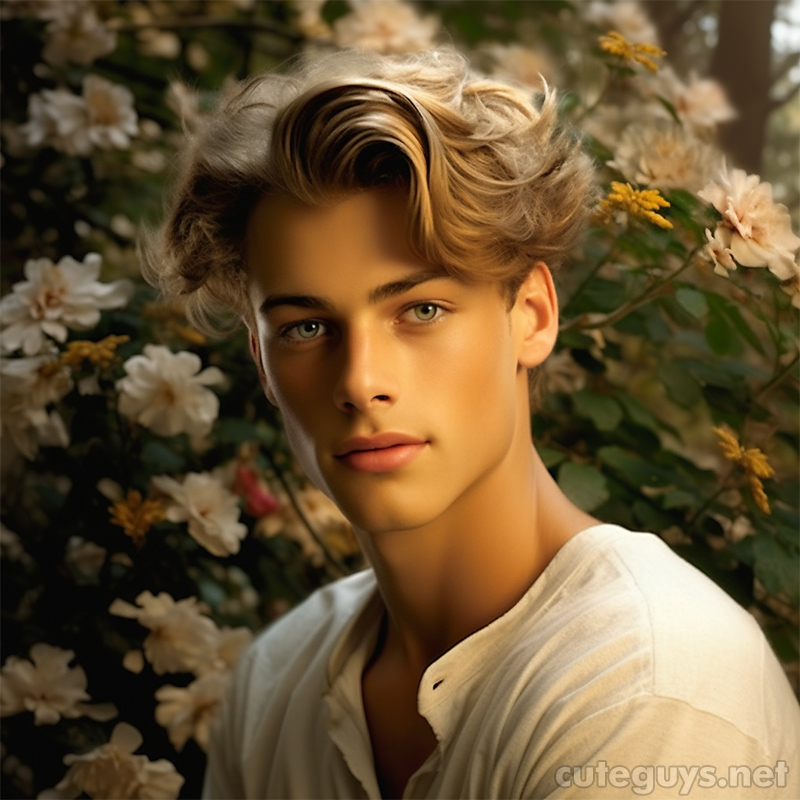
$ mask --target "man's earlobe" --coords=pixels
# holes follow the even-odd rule
[[[249,343],[251,355],[255,364],[263,391],[266,397],[271,404],[277,406],[274,395],[270,388],[262,361],[259,342],[255,333],[251,330],[249,333]]]
[[[550,270],[542,261],[533,266],[518,292],[513,311],[517,316],[517,322],[519,326],[519,340],[518,361],[520,366],[530,369],[539,365],[550,355],[554,347],[558,333],[559,320],[557,295]]]

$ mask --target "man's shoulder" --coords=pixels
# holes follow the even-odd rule
[[[373,570],[368,569],[336,580],[317,589],[296,606],[271,623],[256,638],[248,653],[251,658],[265,657],[276,666],[308,648],[319,649],[328,645],[333,646],[344,628],[364,605],[375,590],[377,585]]]
[[[561,568],[564,578],[548,611],[560,651],[569,654],[560,661],[566,681],[577,695],[592,694],[591,703],[606,706],[651,698],[674,701],[730,723],[759,741],[767,741],[769,722],[778,722],[776,710],[797,708],[784,672],[754,617],[706,575],[675,552],[660,537],[608,525],[589,532],[582,542],[578,539]],[[600,694],[593,694],[592,686],[602,687]]]
[[[238,665],[236,683],[241,691],[247,692],[248,687],[258,688],[258,694],[264,696],[270,687],[277,687],[283,682],[324,681],[329,657],[348,624],[352,622],[376,590],[376,580],[372,570],[364,570],[343,578],[315,590],[307,598],[273,622],[256,637]]]

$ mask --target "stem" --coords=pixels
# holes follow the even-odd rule
[[[800,350],[797,350],[791,360],[762,387],[752,398],[753,402],[758,402],[770,391],[776,386],[789,374],[800,359]]]
[[[616,240],[611,248],[605,253],[589,271],[577,287],[573,293],[564,305],[562,309],[562,313],[568,310],[574,304],[577,299],[585,290],[602,267],[610,260],[616,249],[617,243]]]
[[[576,117],[573,124],[577,126],[602,103],[609,91],[611,84],[611,73],[607,68],[605,77],[605,81],[599,93],[593,102],[584,108],[582,112]]]
[[[691,516],[686,522],[686,527],[693,527],[696,523],[722,493],[728,489],[729,482],[739,467],[734,465],[723,479],[720,486]]]
[[[664,286],[676,278],[690,266],[695,255],[699,251],[699,245],[691,251],[682,265],[671,273],[656,280],[639,295],[621,306],[616,311],[605,314],[583,314],[570,320],[559,329],[561,333],[575,329],[592,329],[599,328],[614,324],[636,309],[663,293]]]
[[[331,552],[308,519],[300,505],[293,490],[282,471],[277,465],[269,452],[264,451],[266,456],[279,481],[290,500],[292,506],[303,524],[307,529],[313,538],[322,550],[325,556],[341,576],[348,574],[346,568],[340,562]]]

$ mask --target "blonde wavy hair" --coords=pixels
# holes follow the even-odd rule
[[[243,243],[247,222],[255,202],[266,193],[286,194],[310,204],[328,204],[346,192],[382,186],[400,186],[407,189],[412,245],[416,253],[458,278],[499,283],[511,299],[534,263],[542,261],[557,269],[578,241],[591,201],[594,168],[570,135],[559,127],[556,92],[547,88],[537,106],[525,91],[473,74],[465,58],[452,50],[389,56],[342,51],[316,59],[298,58],[283,71],[257,76],[234,87],[188,137],[163,227],[142,237],[141,249],[144,277],[168,295],[185,297],[188,316],[203,330],[218,330],[220,306],[249,321]]]

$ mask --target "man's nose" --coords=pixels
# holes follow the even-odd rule
[[[346,412],[374,410],[378,406],[388,406],[396,401],[398,386],[398,366],[396,355],[393,359],[391,336],[384,332],[374,332],[351,330],[343,337],[340,352],[334,356],[338,362],[336,366],[338,372],[334,392],[334,401],[338,409]]]

